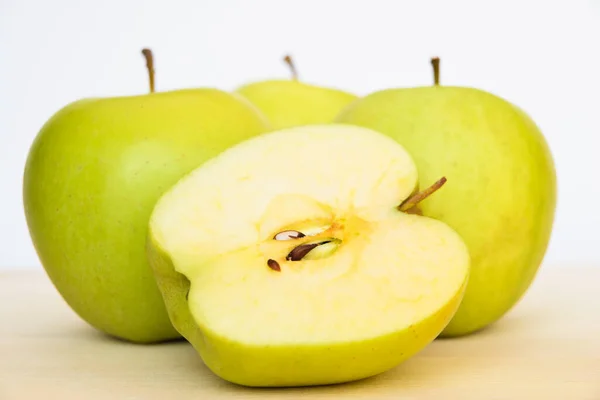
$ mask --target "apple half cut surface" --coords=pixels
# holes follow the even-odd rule
[[[433,341],[453,316],[463,296],[469,273],[469,255],[464,242],[450,227],[436,220],[400,211],[398,205],[415,191],[418,176],[413,160],[401,145],[380,133],[364,128],[341,124],[305,126],[264,134],[235,145],[184,177],[157,202],[150,221],[148,255],[174,327],[194,346],[209,369],[225,380],[247,386],[300,386],[339,383],[373,376],[395,367]]]

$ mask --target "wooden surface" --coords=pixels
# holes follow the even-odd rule
[[[485,400],[490,399],[559,400],[600,400],[600,265],[598,269],[544,268],[522,302],[500,322],[485,330],[465,338],[437,340],[415,357],[397,368],[374,378],[352,383],[326,387],[283,389],[249,389],[226,383],[210,373],[190,346],[184,342],[147,346],[129,344],[108,338],[91,329],[70,311],[42,272],[0,272],[0,400],[57,399],[63,400],[128,399],[283,399],[402,399]]]

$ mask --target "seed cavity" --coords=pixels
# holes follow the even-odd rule
[[[302,244],[296,247],[286,256],[286,260],[291,261],[299,261],[303,259],[309,252],[317,247],[331,242],[331,240],[321,241],[323,242],[312,243],[308,243]]]
[[[280,272],[281,270],[281,268],[279,264],[276,260],[272,259],[269,259],[267,262],[268,267],[273,270],[276,271]]]
[[[277,233],[272,239],[282,241],[287,240],[292,240],[302,238],[306,236],[304,233],[298,231],[292,230],[287,230]]]

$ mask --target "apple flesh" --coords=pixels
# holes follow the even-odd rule
[[[145,255],[145,241],[150,213],[160,195],[186,173],[233,144],[267,130],[265,119],[245,99],[214,89],[191,89],[128,97],[80,100],[67,106],[54,115],[42,128],[31,147],[24,172],[23,194],[26,217],[33,243],[46,272],[65,300],[80,317],[96,328],[111,335],[134,342],[153,342],[181,337],[171,324]]]
[[[443,336],[457,336],[477,331],[502,317],[524,294],[534,278],[544,256],[552,230],[556,200],[556,179],[553,161],[545,139],[535,123],[522,110],[498,96],[477,89],[437,86],[430,87],[390,89],[371,94],[359,100],[339,115],[336,121],[374,129],[387,135],[403,145],[413,157],[419,171],[420,185],[426,185],[443,173],[453,184],[421,203],[420,208],[423,214],[443,221],[456,230],[467,243],[472,261],[472,269],[467,290],[458,312],[443,332]]]
[[[414,191],[418,172],[409,154],[393,140],[372,130],[344,125],[315,125],[264,134],[235,145],[184,177],[159,200],[150,219],[148,256],[175,328],[192,343],[208,367],[221,378],[246,386],[291,386],[339,383],[376,375],[395,366],[420,351],[440,333],[458,307],[468,279],[469,257],[465,244],[451,228],[435,219],[399,212],[398,205]]]

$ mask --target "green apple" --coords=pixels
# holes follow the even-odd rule
[[[421,185],[443,173],[453,183],[441,193],[428,199],[421,204],[423,214],[445,222],[456,230],[467,243],[472,260],[472,272],[464,299],[456,315],[443,332],[443,336],[456,336],[476,331],[501,318],[525,293],[535,276],[544,256],[552,230],[556,201],[556,176],[552,157],[543,135],[529,116],[516,106],[497,96],[478,89],[463,87],[445,87],[439,85],[439,59],[432,60],[436,85],[429,87],[389,89],[371,94],[361,99],[340,114],[337,121],[375,129],[395,139],[407,149],[417,164]]]
[[[80,317],[96,328],[117,337],[136,342],[153,342],[180,337],[171,324],[145,255],[145,240],[150,213],[158,197],[184,174],[231,145],[268,129],[264,117],[244,99],[215,89],[190,89],[126,97],[87,99],[74,102],[56,113],[42,128],[31,147],[24,171],[23,195],[26,218],[34,246],[49,277],[65,300]],[[155,82],[151,73],[151,89]]]
[[[238,88],[236,92],[242,95],[258,107],[267,117],[273,130],[310,124],[330,123],[342,109],[358,98],[355,95],[344,91],[333,88],[318,86],[302,82],[298,78],[295,67],[290,56],[286,56],[284,59],[292,71],[292,79],[285,80],[277,79],[251,83]]]
[[[421,193],[410,196],[417,182],[417,168],[408,153],[392,139],[368,129],[334,124],[296,127],[265,134],[235,145],[180,180],[157,203],[150,220],[148,256],[175,328],[192,343],[210,370],[227,381],[248,386],[291,386],[339,383],[368,377],[388,370],[420,351],[440,333],[459,305],[468,278],[469,258],[467,247],[453,229],[437,220],[400,211],[411,208]]]

